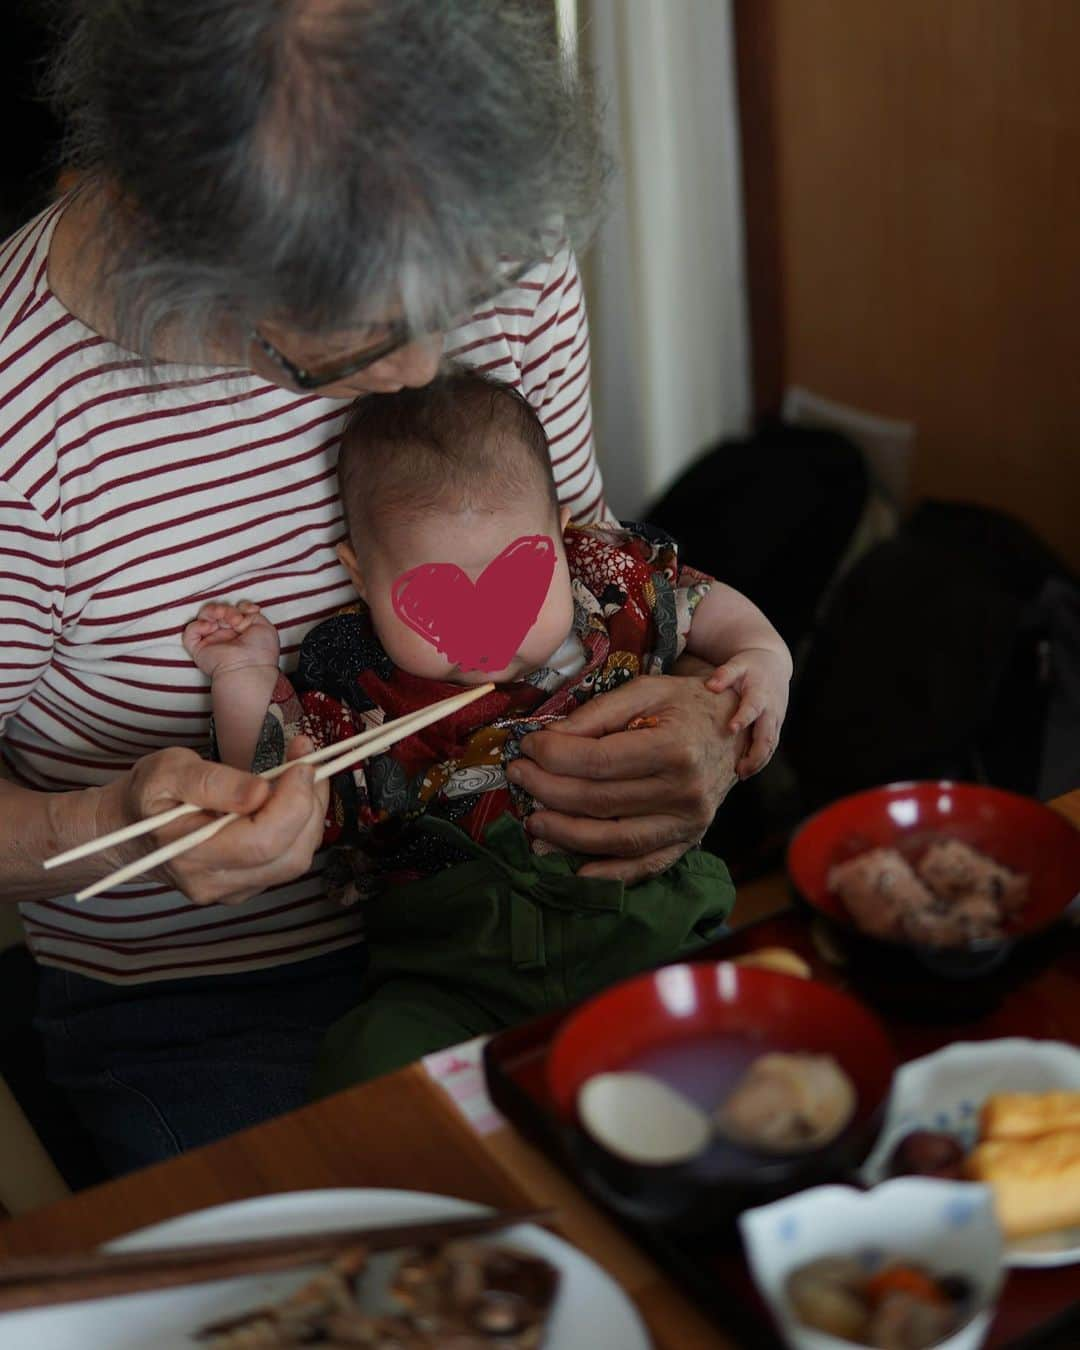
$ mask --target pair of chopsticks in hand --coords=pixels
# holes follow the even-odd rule
[[[530,1210],[370,1228],[336,1229],[309,1233],[116,1252],[97,1251],[0,1262],[0,1312],[177,1287],[330,1262],[350,1248],[361,1247],[370,1252],[429,1245],[492,1233],[518,1224],[543,1222],[552,1218],[551,1210]]]
[[[495,685],[488,683],[471,688],[331,746],[325,746],[295,760],[266,771],[261,777],[275,779],[297,764],[317,764],[315,782],[329,778],[374,755],[381,754],[398,741],[417,732],[455,712],[492,691]],[[76,900],[82,901],[121,884],[199,845],[239,818],[239,813],[229,812],[128,864],[77,893]],[[205,808],[191,803],[184,803],[49,858],[42,864],[47,870],[70,863],[162,827],[187,815],[204,812]]]

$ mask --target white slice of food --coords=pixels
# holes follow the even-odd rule
[[[685,1162],[702,1153],[708,1146],[713,1131],[707,1113],[659,1079],[647,1073],[626,1071],[599,1074],[586,1081],[578,1094],[578,1109],[581,1120],[588,1132],[609,1151],[630,1162],[656,1166]]]

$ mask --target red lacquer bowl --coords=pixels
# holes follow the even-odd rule
[[[638,1219],[713,1227],[723,1224],[743,1209],[818,1182],[847,1178],[869,1152],[879,1130],[895,1064],[892,1046],[878,1019],[854,998],[817,982],[725,962],[703,961],[665,967],[622,983],[588,1001],[563,1023],[552,1045],[546,1064],[549,1091],[563,1128],[564,1138],[589,1180],[608,1203]],[[602,1072],[637,1069],[653,1072],[711,1112],[758,1054],[778,1050],[832,1055],[853,1082],[858,1097],[855,1117],[838,1138],[822,1148],[796,1155],[767,1154],[735,1147],[722,1139],[690,1163],[658,1167],[631,1164],[607,1151],[589,1135],[577,1116],[578,1091],[588,1079]]]
[[[1080,833],[1062,816],[1035,800],[995,788],[943,781],[894,784],[846,797],[815,814],[802,825],[789,845],[787,869],[796,895],[827,921],[846,946],[856,942],[858,954],[914,958],[925,972],[951,979],[972,979],[998,970],[1022,940],[1043,934],[1057,922],[1080,889]],[[932,948],[918,943],[867,937],[858,930],[838,897],[828,889],[827,877],[830,867],[875,847],[893,847],[913,860],[935,839],[956,837],[1029,878],[1030,901],[1010,924],[1005,940],[975,940],[962,947]]]

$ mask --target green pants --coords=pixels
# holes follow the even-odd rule
[[[698,950],[721,924],[734,903],[734,888],[724,863],[695,848],[665,873],[628,888],[619,882],[575,876],[581,861],[564,854],[534,855],[522,824],[507,814],[488,830],[482,847],[444,821],[427,820],[422,828],[452,832],[456,844],[474,854],[473,859],[364,902],[370,960],[359,1005],[332,1027],[324,1043],[315,1075],[314,1094],[322,1095],[393,1070],[446,1046],[512,1025],[578,1000],[628,975]]]

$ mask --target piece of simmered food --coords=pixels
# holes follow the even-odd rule
[[[974,1292],[966,1279],[956,1275],[939,1277],[913,1262],[889,1261],[872,1272],[852,1256],[827,1256],[800,1267],[789,1276],[785,1290],[795,1316],[803,1325],[875,1350],[926,1350],[952,1335],[970,1317],[974,1309]]]
[[[860,1263],[852,1257],[831,1256],[822,1258],[797,1269],[788,1279],[786,1293],[798,1319],[806,1325],[846,1340],[859,1341],[866,1330],[868,1315],[867,1303],[863,1293],[866,1274]]]
[[[830,1055],[774,1052],[757,1058],[715,1114],[720,1132],[736,1142],[765,1152],[792,1153],[819,1148],[835,1139],[853,1118],[857,1096],[850,1078]]]
[[[559,1271],[539,1257],[496,1244],[459,1240],[402,1251],[386,1295],[373,1297],[360,1284],[369,1256],[364,1248],[351,1249],[285,1299],[201,1328],[194,1336],[210,1350],[272,1350],[298,1346],[363,1346],[373,1350],[462,1350],[539,1350],[559,1284]],[[375,1309],[369,1303],[389,1305]]]

